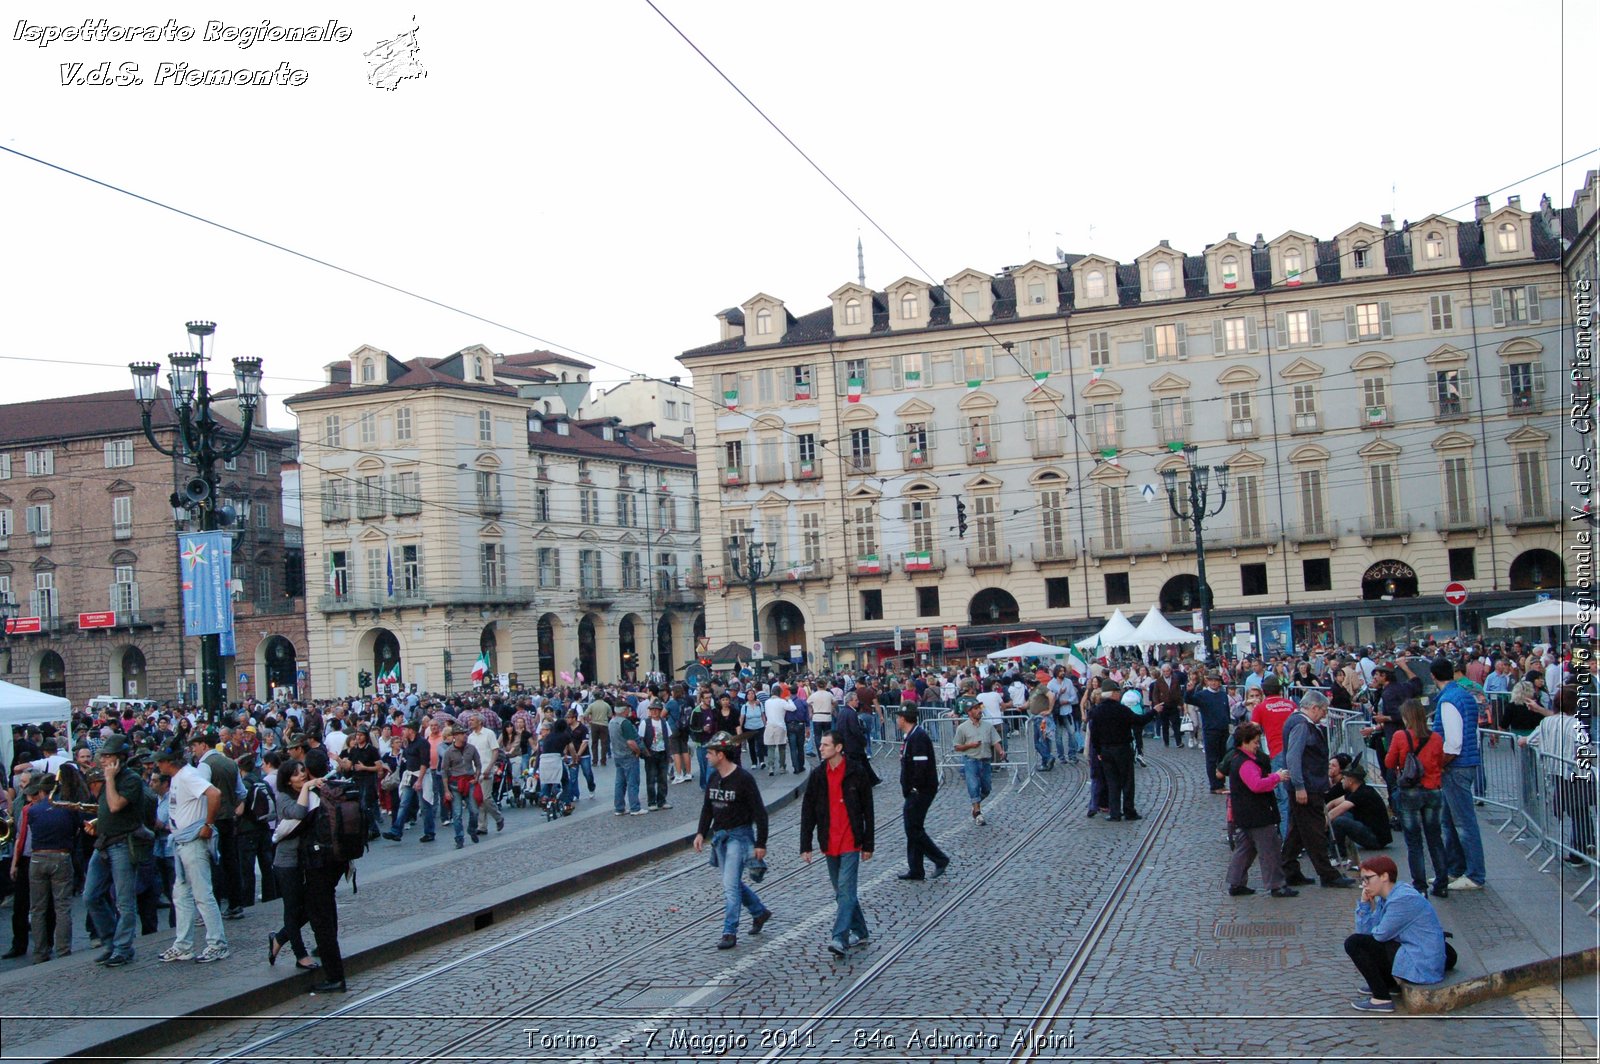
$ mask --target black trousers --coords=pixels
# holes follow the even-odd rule
[[[911,875],[920,876],[925,874],[925,859],[932,861],[937,868],[948,864],[949,858],[930,837],[925,828],[925,821],[935,793],[919,793],[905,798],[903,807],[905,831],[907,839],[908,868]]]
[[[670,765],[670,755],[665,752],[656,753],[652,751],[645,754],[643,764],[646,787],[646,805],[653,807],[666,804],[668,785],[668,773]]]
[[[1399,940],[1381,941],[1366,933],[1357,933],[1347,937],[1344,944],[1345,951],[1365,979],[1373,997],[1380,1000],[1390,1000],[1399,989],[1393,974],[1393,964],[1400,947]],[[1455,967],[1458,954],[1447,941],[1445,947],[1445,967],[1447,971]]]
[[[305,868],[305,911],[312,928],[324,974],[329,981],[341,981],[345,978],[344,967],[338,941],[338,919],[335,889],[346,868],[342,864],[329,867]]]
[[[226,910],[241,908],[244,903],[240,874],[240,857],[238,823],[234,818],[216,820],[219,861],[215,866],[214,895]]]
[[[276,938],[290,947],[297,961],[308,956],[301,930],[307,922],[305,872],[298,864],[290,867],[273,867],[277,895],[282,900],[284,924],[276,933]]]
[[[1134,750],[1129,744],[1104,747],[1100,752],[1102,774],[1105,781],[1110,818],[1116,819],[1136,813],[1135,802],[1135,783]]]
[[[273,870],[273,846],[270,832],[262,825],[249,824],[238,836],[239,863],[242,904],[247,907],[255,904],[257,872],[259,868],[261,883],[261,900],[264,904],[277,899],[277,886]]]
[[[1158,719],[1158,723],[1164,746],[1172,745],[1181,747],[1183,743],[1181,730],[1182,710],[1180,706],[1175,707],[1162,707]]]
[[[1299,804],[1292,794],[1289,801],[1289,829],[1282,848],[1282,864],[1285,872],[1291,879],[1300,873],[1299,859],[1302,849],[1309,856],[1319,878],[1325,882],[1339,878],[1343,875],[1331,862],[1327,850],[1328,831],[1325,816],[1325,804],[1320,794],[1312,793],[1305,804]]]
[[[1228,730],[1205,728],[1202,733],[1206,770],[1206,782],[1209,789],[1214,790],[1224,787],[1225,783],[1217,778],[1217,768],[1225,753],[1228,737]]]

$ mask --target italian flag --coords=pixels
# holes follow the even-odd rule
[[[1105,448],[1100,450],[1099,455],[1101,459],[1116,468],[1120,468],[1120,461],[1118,457],[1118,450],[1115,448]]]
[[[1175,454],[1180,453],[1184,450],[1185,442],[1181,441],[1172,441],[1167,444],[1168,451]]]
[[[918,370],[907,370],[904,374],[904,379],[908,382],[919,382],[922,378],[922,371]]]
[[[931,551],[924,550],[909,552],[904,556],[904,567],[907,571],[930,570],[932,564]]]
[[[1235,267],[1225,267],[1222,275],[1223,287],[1227,290],[1231,290],[1237,288],[1237,271]]]
[[[1092,380],[1097,381],[1105,374],[1105,367],[1101,366],[1098,366],[1094,368],[1092,375]]]
[[[982,378],[976,378],[967,380],[966,384],[970,391],[978,389],[982,386],[983,382]]]
[[[1288,269],[1286,273],[1285,283],[1287,287],[1298,287],[1301,283],[1301,271],[1297,269]]]
[[[925,451],[918,449],[914,449],[909,452],[909,460],[912,465],[920,465],[925,463]]]
[[[795,400],[809,400],[812,396],[811,389],[809,384],[803,385],[796,385],[794,396]]]
[[[390,664],[387,671],[381,672],[377,681],[379,686],[389,685],[398,686],[399,682],[399,674],[398,661]]]
[[[1048,379],[1049,375],[1048,371],[1038,371],[1033,374],[1033,378],[1036,383],[1042,384]]]
[[[1079,677],[1087,677],[1089,673],[1088,663],[1076,649],[1070,649],[1067,657],[1066,664],[1072,674]]]
[[[810,460],[801,460],[799,464],[800,468],[800,472],[802,476],[809,476],[813,475],[815,470],[814,461]]]
[[[859,378],[851,378],[848,382],[847,398],[849,403],[859,403],[863,392],[863,381]]]
[[[986,458],[990,452],[989,444],[986,442],[978,441],[974,443],[973,452],[974,457],[979,458]]]
[[[879,573],[881,569],[879,555],[874,554],[859,557],[857,564],[858,571],[869,573]]]
[[[471,672],[471,679],[475,682],[484,682],[489,673],[489,664],[488,657],[486,652],[481,652]]]
[[[738,467],[728,467],[726,471],[726,483],[737,483],[740,479],[740,472]]]
[[[725,390],[724,395],[725,406],[730,410],[738,408],[738,393],[737,389],[731,389]]]

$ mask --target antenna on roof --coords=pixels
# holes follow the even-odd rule
[[[864,252],[862,242],[858,231],[857,251],[858,267],[858,283],[865,288]]]

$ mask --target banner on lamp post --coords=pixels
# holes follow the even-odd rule
[[[233,625],[231,564],[231,535],[225,532],[180,533],[179,540],[182,601],[186,635],[192,636],[231,633]]]

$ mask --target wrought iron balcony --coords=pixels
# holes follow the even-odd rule
[[[1359,519],[1358,526],[1361,536],[1368,540],[1379,538],[1408,536],[1414,528],[1409,513],[1396,511],[1386,514],[1364,515]]]
[[[1562,517],[1558,508],[1546,500],[1535,500],[1529,499],[1506,505],[1503,510],[1503,521],[1508,530],[1560,524]]]
[[[1442,533],[1471,533],[1487,534],[1490,523],[1490,515],[1487,508],[1460,507],[1442,511],[1434,511],[1435,528]]]
[[[968,547],[966,560],[969,569],[1010,568],[1012,564],[1012,548],[1010,544],[977,545]]]
[[[1079,554],[1077,541],[1064,538],[1055,543],[1035,540],[1030,545],[1030,558],[1036,565],[1059,564],[1068,564],[1077,562]]]
[[[769,575],[763,578],[763,582],[772,583],[802,583],[813,580],[826,580],[832,578],[832,562],[826,558],[812,561],[792,561],[776,566]]]
[[[781,483],[786,479],[785,464],[780,462],[772,463],[758,463],[755,468],[755,482],[764,484]]]

